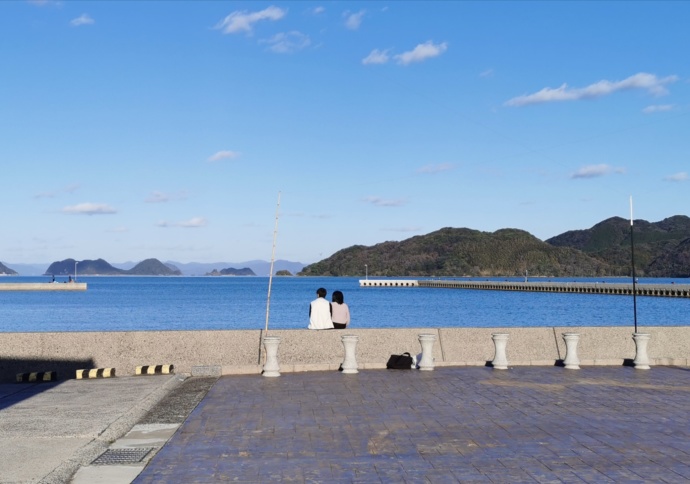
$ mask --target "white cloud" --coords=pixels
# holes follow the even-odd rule
[[[243,32],[251,34],[253,29],[253,25],[259,21],[268,20],[274,21],[279,20],[286,15],[288,11],[274,6],[271,6],[263,10],[255,12],[237,11],[231,13],[215,26],[216,29],[222,30],[224,34],[231,34]]]
[[[589,165],[582,167],[575,172],[570,175],[570,178],[575,179],[583,179],[594,178],[604,176],[613,173],[621,174],[625,173],[626,169],[621,167],[615,168],[607,164],[599,164],[597,165]]]
[[[370,196],[363,199],[363,201],[371,204],[376,206],[387,207],[395,207],[402,206],[406,203],[403,199],[393,200],[386,200],[379,197],[374,196]]]
[[[388,54],[388,50],[383,50],[375,49],[370,52],[370,54],[362,60],[362,64],[366,65],[373,64],[384,64],[388,62],[390,58]]]
[[[659,79],[656,75],[645,73],[639,73],[620,81],[614,81],[602,80],[583,88],[568,88],[566,83],[555,89],[547,87],[535,93],[512,98],[505,103],[506,106],[517,107],[542,103],[598,98],[620,91],[636,89],[642,89],[657,97],[668,93],[666,85],[677,81],[679,77],[674,75]]]
[[[440,163],[442,164],[431,165],[427,165],[418,169],[416,173],[421,173],[432,174],[452,170],[454,167],[454,165],[450,163]]]
[[[365,10],[360,10],[359,12],[353,13],[346,11],[343,13],[343,17],[345,17],[345,25],[347,29],[353,30],[357,30],[360,26],[362,22],[364,16],[366,12]]]
[[[682,182],[686,181],[690,178],[686,172],[680,172],[675,174],[664,177],[664,181],[678,182]]]
[[[664,112],[674,110],[675,106],[671,104],[666,104],[664,105],[651,105],[646,107],[641,111],[645,114],[649,114],[659,112]]]
[[[311,13],[315,15],[319,15],[324,13],[326,9],[322,6],[316,6],[318,7],[314,7],[311,11]]]
[[[97,215],[104,214],[113,214],[118,212],[115,209],[105,204],[98,204],[86,202],[87,203],[83,203],[71,206],[64,207],[62,210],[63,213],[72,214]]]
[[[207,225],[207,220],[202,217],[195,217],[186,221],[172,222],[162,221],[157,223],[157,226],[164,228],[171,227],[194,228],[198,228],[203,227]]]
[[[119,227],[115,227],[106,231],[109,233],[124,233],[129,231],[128,227],[120,226]]]
[[[91,25],[95,23],[95,20],[87,14],[86,13],[70,21],[70,25],[77,27],[79,26],[86,25]]]
[[[421,62],[427,59],[439,56],[446,51],[448,46],[446,42],[435,44],[431,41],[428,41],[422,44],[418,44],[414,49],[395,56],[395,58],[400,65],[408,65],[417,62]]]
[[[71,184],[57,191],[42,192],[35,195],[32,197],[36,199],[47,198],[56,198],[59,194],[63,193],[73,193],[80,188],[80,184]]]
[[[268,44],[271,51],[277,53],[292,53],[303,49],[307,47],[312,43],[308,36],[297,31],[292,31],[285,33],[279,33],[270,38],[259,41],[260,44]]]
[[[482,71],[478,76],[484,78],[493,77],[494,73],[494,70],[492,69],[488,69],[484,71]]]
[[[227,150],[223,150],[217,152],[211,156],[206,160],[209,162],[215,162],[220,161],[226,159],[233,159],[239,157],[240,153],[233,151]]]

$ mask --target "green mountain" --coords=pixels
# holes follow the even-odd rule
[[[172,269],[156,259],[148,259],[139,263],[131,269],[126,270],[115,268],[103,259],[78,261],[75,268],[75,259],[67,259],[65,260],[52,263],[45,272],[46,275],[60,275],[65,276],[74,275],[76,270],[77,276],[86,275],[139,275],[143,276],[166,275],[181,275],[181,271]]]
[[[444,228],[426,235],[417,236],[398,242],[385,242],[369,247],[358,245],[341,250],[326,259],[306,267],[299,275],[314,276],[362,276],[366,264],[369,276],[523,276],[526,270],[532,276],[602,276],[609,272],[608,264],[571,247],[559,247],[543,242],[527,232],[516,229],[503,229],[492,233],[463,228]]]
[[[18,273],[12,269],[11,269],[0,262],[0,275],[18,275]]]
[[[679,215],[651,223],[644,220],[634,220],[633,231],[636,275],[651,277],[690,277],[690,217]],[[586,230],[569,231],[545,241],[555,247],[568,247],[577,249],[609,265],[611,275],[631,275],[631,252],[630,221],[616,216],[603,221]]]

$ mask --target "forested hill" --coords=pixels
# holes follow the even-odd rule
[[[366,264],[370,276],[522,276],[527,271],[529,275],[562,277],[629,276],[631,271],[630,221],[617,217],[602,221],[589,229],[570,231],[543,242],[527,232],[516,229],[503,229],[492,233],[463,228],[445,228],[425,235],[413,237],[399,242],[385,242],[372,246],[357,245],[338,251],[329,258],[305,267],[299,275],[348,276],[363,276]],[[636,275],[651,277],[690,277],[690,217],[678,215],[653,223],[638,219],[634,223],[634,239]]]
[[[463,228],[444,228],[422,236],[417,236],[398,242],[385,242],[370,247],[362,246],[353,246],[337,252],[329,258],[306,267],[299,275],[348,276],[362,276],[367,265],[369,276],[510,276],[524,275],[526,270],[530,275],[561,276],[600,276],[609,273],[608,264],[570,247],[556,247],[542,241],[525,231],[514,229],[503,229],[492,233]]]
[[[634,220],[633,235],[636,269],[636,275],[651,277],[690,277],[690,217],[678,215],[657,222],[650,222],[643,220]],[[553,246],[574,248],[610,265],[611,275],[629,275],[631,270],[631,252],[630,221],[619,217],[614,217],[603,221],[586,230],[569,231],[545,241]]]

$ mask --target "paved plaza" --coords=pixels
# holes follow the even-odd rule
[[[284,373],[281,377],[229,376],[220,378],[167,444],[152,459],[134,483],[283,482],[366,483],[392,482],[431,483],[477,482],[524,483],[690,482],[690,372],[687,368],[657,367],[647,371],[623,367],[584,367],[580,371],[553,367],[518,367],[503,371],[480,367],[447,367],[428,372],[417,371],[367,370],[351,376],[335,372]]]

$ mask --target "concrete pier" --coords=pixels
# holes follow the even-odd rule
[[[359,281],[361,287],[417,287],[463,289],[514,291],[537,292],[575,293],[586,294],[625,295],[633,295],[633,283],[579,282],[558,282],[480,281],[436,280],[379,280],[369,279]],[[677,297],[690,298],[690,284],[636,284],[635,290],[636,296]]]
[[[87,291],[87,283],[53,283],[49,282],[47,283],[0,283],[0,291]]]

